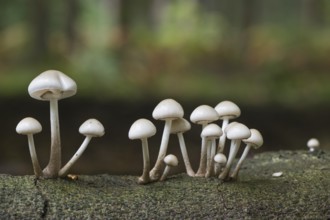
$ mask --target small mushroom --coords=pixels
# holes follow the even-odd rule
[[[230,150],[227,163],[221,174],[219,176],[220,179],[225,180],[227,177],[231,168],[233,162],[239,149],[242,140],[245,139],[249,138],[251,135],[250,129],[243,124],[235,122],[230,124],[229,124],[225,130],[225,135],[226,133],[227,138],[231,140],[231,143]]]
[[[202,132],[201,135],[202,138],[205,138],[208,146],[207,147],[207,167],[205,177],[209,177],[213,175],[214,173],[214,171],[213,166],[214,168],[214,163],[213,159],[215,155],[216,151],[216,139],[219,139],[220,137],[223,133],[221,127],[220,127],[217,125],[212,123],[205,126],[205,127]]]
[[[172,167],[174,167],[178,165],[178,160],[176,156],[171,154],[169,155],[168,155],[164,158],[164,162],[166,165],[165,169],[160,179],[160,181],[164,181],[168,175]]]
[[[234,103],[230,101],[223,101],[216,105],[215,109],[217,112],[219,116],[219,119],[223,120],[222,127],[221,125],[223,132],[224,132],[229,122],[229,120],[236,118],[240,116],[241,112],[240,108]],[[224,150],[226,138],[226,136],[224,135],[220,138],[217,152],[221,154]]]
[[[156,128],[152,122],[147,119],[146,119],[141,118],[134,122],[130,128],[128,135],[131,140],[139,139],[142,141],[143,159],[143,165],[144,165],[143,169],[143,173],[141,177],[139,177],[138,182],[140,184],[146,184],[150,182],[149,172],[150,170],[150,162],[148,144],[148,138],[156,134]]]
[[[55,70],[47,70],[39,75],[29,83],[28,91],[31,97],[39,100],[46,101],[50,101],[50,111],[51,133],[51,147],[49,163],[43,171],[43,176],[50,178],[54,178],[58,177],[58,173],[61,167],[61,151],[60,130],[59,126],[58,105],[58,100],[59,100],[75,95],[77,90],[77,86],[75,82],[70,78],[63,73],[59,71]]]
[[[42,171],[38,160],[35,148],[34,140],[33,135],[42,131],[42,127],[40,123],[35,119],[30,117],[28,117],[23,119],[17,124],[16,131],[18,134],[27,135],[28,139],[29,149],[31,157],[35,176],[38,177],[42,175]]]
[[[89,143],[93,137],[100,137],[104,135],[104,128],[103,126],[98,120],[94,119],[89,119],[86,121],[80,126],[79,131],[82,134],[86,136],[85,139],[77,151],[74,155],[67,163],[61,170],[60,168],[59,175],[60,177],[64,177],[68,172],[69,170],[73,165],[80,157],[87,147]]]
[[[202,106],[198,106],[192,113],[191,112],[190,119],[193,123],[202,125],[203,130],[205,126],[210,123],[214,121],[218,120],[218,115],[214,108],[210,106],[206,105],[200,105]],[[206,172],[207,154],[206,140],[202,137],[201,155],[199,167],[197,173],[194,175],[197,177],[204,177]]]
[[[320,145],[319,140],[315,138],[310,138],[312,139],[309,139],[307,143],[307,147],[309,148],[309,152],[312,153],[313,153],[319,149]]]
[[[171,131],[172,134],[177,134],[179,142],[182,155],[186,170],[187,174],[192,177],[195,176],[195,172],[193,170],[190,163],[187,151],[186,146],[183,135],[183,133],[191,129],[191,125],[190,124],[187,120],[183,118],[178,118],[180,119],[177,119],[172,122]]]
[[[215,175],[219,175],[219,174],[221,171],[222,167],[224,167],[226,165],[227,161],[227,160],[226,156],[222,153],[218,153],[214,156],[215,168]]]
[[[262,146],[263,142],[263,138],[261,134],[258,130],[254,129],[250,129],[251,135],[248,139],[243,139],[243,141],[246,145],[246,146],[237,164],[235,169],[231,175],[232,180],[233,179],[236,179],[238,175],[238,173],[241,167],[243,162],[247,156],[249,151],[250,151],[251,147],[255,149],[257,149]]]
[[[170,130],[172,125],[172,121],[176,119],[181,118],[183,117],[184,113],[182,106],[176,101],[172,99],[165,99],[158,104],[153,111],[152,115],[154,119],[159,120],[164,120],[165,122],[159,153],[154,167],[153,168],[150,172],[150,176],[151,180],[155,180],[159,179],[160,175],[160,171],[163,161],[164,157],[166,156],[169,138],[170,134]]]

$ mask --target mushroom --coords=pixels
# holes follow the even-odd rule
[[[219,176],[220,179],[225,180],[227,177],[231,168],[232,164],[239,149],[242,140],[250,137],[251,135],[250,129],[243,124],[235,122],[230,124],[229,124],[225,130],[225,135],[226,133],[227,138],[231,140],[231,143],[230,150],[227,163],[221,174]]]
[[[73,156],[61,170],[60,168],[59,175],[60,177],[64,177],[72,166],[80,157],[87,147],[89,143],[93,137],[100,137],[104,135],[104,128],[103,126],[98,120],[94,119],[88,119],[80,126],[79,131],[82,134],[86,136],[85,139],[77,151]]]
[[[165,99],[158,104],[153,111],[152,115],[154,119],[159,120],[164,120],[165,122],[162,138],[159,152],[155,165],[151,171],[150,172],[150,176],[151,180],[155,180],[159,179],[160,175],[160,171],[162,164],[163,160],[166,155],[168,144],[171,126],[173,120],[183,117],[184,113],[182,106],[179,103],[172,99]]]
[[[160,181],[164,181],[168,175],[171,169],[171,167],[174,167],[178,165],[178,160],[176,156],[171,154],[168,155],[164,158],[164,162],[166,165],[165,169],[160,179]]]
[[[309,152],[312,153],[314,153],[318,149],[320,145],[319,140],[315,138],[310,138],[312,139],[309,139],[307,143],[307,147],[309,148]]]
[[[152,122],[147,119],[141,118],[143,119],[139,119],[132,124],[129,130],[129,131],[128,135],[131,140],[139,139],[142,141],[143,159],[143,165],[144,165],[143,169],[143,173],[141,177],[139,177],[138,182],[140,184],[145,184],[150,182],[149,172],[150,170],[150,161],[149,156],[148,141],[147,139],[152,136],[156,134],[156,128]]]
[[[171,131],[172,134],[177,134],[180,146],[181,151],[185,166],[187,174],[190,176],[194,176],[195,174],[195,173],[192,168],[190,163],[186,147],[183,135],[183,133],[191,129],[191,125],[190,124],[187,120],[183,118],[178,118],[180,119],[177,119],[172,122]]]
[[[30,117],[28,117],[23,119],[17,124],[16,131],[18,134],[27,135],[28,139],[29,149],[31,157],[33,167],[35,176],[38,177],[42,175],[42,171],[39,164],[35,148],[34,140],[33,135],[42,131],[42,127],[40,123],[35,119]]]
[[[219,175],[219,174],[221,170],[221,168],[225,166],[227,162],[227,160],[226,156],[222,153],[218,153],[214,156],[215,168],[215,175]]]
[[[233,179],[236,179],[239,171],[243,162],[247,156],[250,149],[252,148],[257,149],[262,146],[263,142],[263,138],[261,134],[258,130],[254,129],[250,129],[251,135],[249,138],[245,139],[243,139],[243,141],[246,145],[246,146],[237,164],[235,169],[231,175],[232,180]]]
[[[216,149],[216,139],[220,138],[220,137],[223,133],[221,127],[220,127],[217,125],[212,123],[205,126],[205,127],[202,132],[201,135],[202,138],[205,138],[207,143],[209,143],[207,147],[207,167],[205,177],[209,177],[214,174],[213,170],[214,172],[213,165],[214,167],[213,159],[215,155]]]
[[[223,120],[222,124],[221,128],[222,127],[223,132],[224,132],[228,124],[230,119],[232,119],[236,118],[240,116],[241,112],[240,108],[234,103],[230,101],[223,101],[221,102],[215,106],[215,110],[216,110],[219,116],[219,119]],[[226,137],[224,134],[220,139],[217,151],[218,153],[222,153],[224,150],[225,145]]]
[[[51,147],[49,163],[43,171],[43,176],[51,178],[54,178],[58,176],[58,173],[61,167],[61,150],[60,131],[59,127],[58,104],[58,100],[66,98],[72,96],[76,93],[77,89],[76,83],[70,78],[61,72],[56,70],[47,70],[39,75],[29,84],[28,91],[31,97],[39,100],[46,101],[50,101],[50,112],[51,134]]]
[[[207,124],[212,122],[218,120],[218,115],[214,108],[210,106],[206,105],[200,105],[192,112],[190,116],[190,120],[194,123],[202,125],[203,130],[204,128]],[[201,155],[199,167],[197,173],[194,175],[197,177],[204,177],[205,175],[206,170],[207,154],[206,142],[205,138],[202,137]]]

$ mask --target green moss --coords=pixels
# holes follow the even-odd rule
[[[1,218],[45,218],[50,219],[57,218],[71,218],[80,219],[93,218],[138,219],[175,218],[179,219],[186,218],[207,218],[262,219],[275,217],[280,218],[294,218],[325,219],[330,217],[330,162],[329,154],[324,154],[318,158],[303,152],[282,151],[284,152],[264,153],[247,160],[239,175],[240,179],[236,182],[229,182],[221,183],[217,178],[192,178],[182,174],[172,176],[164,182],[158,182],[143,186],[136,184],[136,176],[113,176],[109,175],[79,176],[79,180],[39,180],[35,182],[33,176],[18,176],[0,175],[1,196],[0,213]],[[272,177],[272,173],[282,171],[284,176],[278,178]]]

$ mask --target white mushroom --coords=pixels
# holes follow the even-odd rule
[[[225,130],[225,135],[226,133],[227,138],[231,140],[231,143],[230,150],[227,163],[221,174],[219,176],[220,179],[225,180],[227,177],[231,168],[232,164],[239,149],[242,140],[250,137],[251,135],[250,129],[248,128],[244,125],[240,123],[235,122],[230,124],[229,124]]]
[[[16,131],[18,134],[27,135],[28,139],[29,149],[32,161],[34,172],[37,178],[38,177],[42,175],[42,171],[38,160],[35,148],[34,140],[33,135],[42,131],[42,127],[40,123],[35,119],[30,117],[28,117],[23,119],[17,124]]]
[[[309,148],[309,152],[313,153],[314,152],[320,147],[320,143],[319,143],[318,139],[314,138],[310,138],[312,139],[309,139],[307,143],[307,147]]]
[[[202,105],[200,106],[199,106],[192,112],[190,116],[190,120],[194,123],[202,125],[203,130],[204,128],[207,124],[212,122],[218,120],[218,115],[214,108],[210,106],[206,105]],[[202,137],[201,155],[199,167],[197,173],[194,175],[197,177],[204,177],[206,172],[207,154],[206,142],[205,138]]]
[[[166,165],[166,166],[162,175],[160,179],[160,181],[164,181],[168,175],[171,169],[171,167],[174,167],[178,165],[178,160],[176,156],[171,154],[169,155],[168,155],[164,158],[164,162]]]
[[[202,138],[205,138],[208,146],[207,147],[207,167],[205,177],[209,177],[213,175],[214,174],[213,170],[214,172],[213,166],[214,168],[214,163],[213,159],[215,155],[216,151],[216,139],[219,139],[220,137],[223,133],[221,127],[220,127],[217,125],[212,123],[205,126],[205,127],[202,132],[201,135]]]
[[[221,172],[222,167],[224,167],[226,165],[227,161],[227,159],[225,155],[221,153],[217,153],[214,157],[215,167],[215,171],[214,171],[216,176],[220,174],[219,173]]]
[[[182,107],[179,103],[172,99],[165,99],[158,104],[153,111],[152,115],[154,119],[159,120],[164,120],[165,122],[162,138],[161,142],[158,156],[155,165],[151,171],[150,172],[150,176],[151,180],[155,180],[159,179],[160,175],[160,171],[163,161],[163,160],[166,155],[168,144],[172,122],[174,120],[178,118],[182,118],[184,114],[183,108]]]
[[[240,108],[234,103],[230,101],[223,101],[221,102],[215,106],[215,110],[216,110],[219,116],[219,119],[223,120],[222,127],[221,125],[223,132],[224,132],[229,122],[229,120],[236,118],[240,116],[241,112]],[[220,138],[217,152],[221,154],[224,150],[226,138],[226,136],[224,135]]]
[[[100,137],[104,135],[104,128],[103,126],[98,120],[94,119],[89,119],[86,121],[80,126],[79,131],[82,134],[86,136],[85,139],[75,154],[59,172],[59,176],[62,177],[66,176],[69,170],[73,165],[80,157],[87,147],[89,143],[93,137]]]
[[[51,133],[51,147],[49,163],[43,171],[43,176],[51,178],[54,178],[58,176],[58,173],[61,167],[61,150],[60,131],[59,127],[58,104],[58,100],[66,98],[72,96],[76,93],[77,89],[76,83],[70,78],[61,72],[56,70],[49,70],[42,73],[35,78],[29,85],[28,90],[30,96],[36,99],[50,102],[50,111]]]
[[[144,165],[143,169],[143,173],[141,177],[139,177],[138,182],[140,184],[145,184],[150,182],[149,172],[150,170],[150,162],[148,144],[148,138],[156,134],[156,128],[152,122],[146,119],[138,119],[138,120],[134,122],[130,128],[128,135],[131,140],[139,139],[142,141],[143,159],[143,165]]]
[[[252,148],[256,149],[262,146],[263,142],[263,138],[261,134],[258,130],[254,129],[250,129],[251,135],[248,139],[243,139],[243,141],[246,145],[246,146],[237,164],[235,169],[231,175],[231,178],[236,179],[238,175],[238,173],[241,167],[243,162],[247,156],[250,149]]]
[[[177,119],[172,122],[171,131],[172,134],[177,134],[180,146],[181,151],[185,166],[187,174],[190,176],[194,176],[195,174],[191,166],[188,155],[185,142],[184,140],[183,133],[191,129],[191,125],[190,124],[187,120],[183,118],[178,118],[180,119]]]

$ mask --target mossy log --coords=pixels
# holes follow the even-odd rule
[[[32,176],[13,176],[4,174],[0,175],[0,219],[124,219],[229,219],[330,219],[330,159],[329,152],[314,156],[302,151],[279,151],[259,154],[245,162],[239,175],[239,180],[232,182],[222,182],[216,178],[193,178],[183,174],[173,175],[163,182],[157,182],[147,185],[138,185],[136,182],[137,176],[81,175],[77,180],[59,179],[45,179],[37,180]],[[280,171],[284,174],[280,177],[273,177],[272,173]]]

